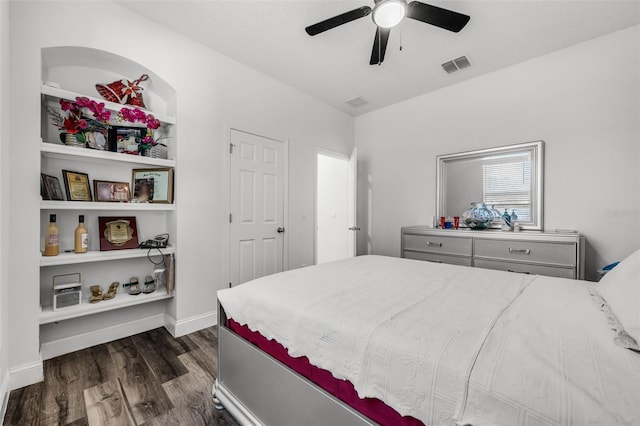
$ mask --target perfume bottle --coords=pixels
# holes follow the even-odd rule
[[[84,215],[79,215],[79,223],[75,230],[74,247],[74,253],[86,253],[88,249],[88,231],[84,224]]]
[[[59,229],[56,223],[56,215],[51,213],[50,218],[50,222],[46,230],[45,239],[45,247],[44,256],[55,256],[59,255]]]

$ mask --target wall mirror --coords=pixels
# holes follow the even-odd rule
[[[462,216],[463,212],[469,209],[471,203],[482,202],[503,214],[505,209],[510,213],[515,210],[522,229],[535,230],[543,230],[543,181],[544,141],[537,141],[522,144],[437,156],[437,195],[436,208],[438,217],[447,217]],[[501,224],[499,219],[490,224],[490,228],[500,228]]]

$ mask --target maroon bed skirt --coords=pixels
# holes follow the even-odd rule
[[[289,355],[285,347],[275,340],[269,340],[260,334],[249,329],[246,325],[242,325],[230,318],[226,324],[231,330],[263,351],[322,388],[354,409],[381,425],[424,426],[422,422],[410,416],[402,416],[396,411],[377,398],[359,398],[353,385],[349,381],[334,378],[330,372],[312,365],[306,356],[293,358]]]

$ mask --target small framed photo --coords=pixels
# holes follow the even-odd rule
[[[137,248],[139,247],[137,224],[136,217],[99,217],[99,229],[100,251],[106,251]]]
[[[95,201],[100,202],[128,202],[130,199],[130,187],[128,182],[117,182],[94,180],[93,179]]]
[[[154,168],[152,169],[133,169],[132,174],[132,184],[134,188],[133,200],[140,202],[148,202],[169,204],[173,203],[173,192],[174,168]]]
[[[41,193],[43,200],[57,200],[61,201],[64,200],[62,190],[58,178],[56,177],[44,174],[41,174]]]
[[[133,143],[131,140],[132,136],[136,144],[135,151],[138,150],[137,145],[146,135],[146,128],[142,127],[120,126],[113,126],[109,129],[108,140],[109,150],[115,152],[123,153],[129,151],[133,151]]]
[[[68,201],[92,201],[92,197],[88,174],[73,171],[63,170],[62,172],[65,185],[66,196]]]

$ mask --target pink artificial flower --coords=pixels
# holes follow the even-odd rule
[[[151,114],[147,116],[146,124],[149,129],[153,129],[154,130],[159,128],[160,124],[159,120],[155,119],[155,117]]]
[[[64,111],[68,111],[72,109],[74,109],[75,105],[73,103],[63,99],[60,99],[60,101],[61,109]]]
[[[76,97],[76,105],[80,107],[87,107],[89,106],[91,101],[88,98],[84,97]]]
[[[144,122],[146,119],[146,114],[141,110],[137,108],[136,107],[133,111],[133,115],[136,120],[142,122]]]
[[[154,137],[147,135],[142,140],[142,144],[146,144],[146,145],[150,144],[150,145],[154,146],[158,143],[152,138]]]

